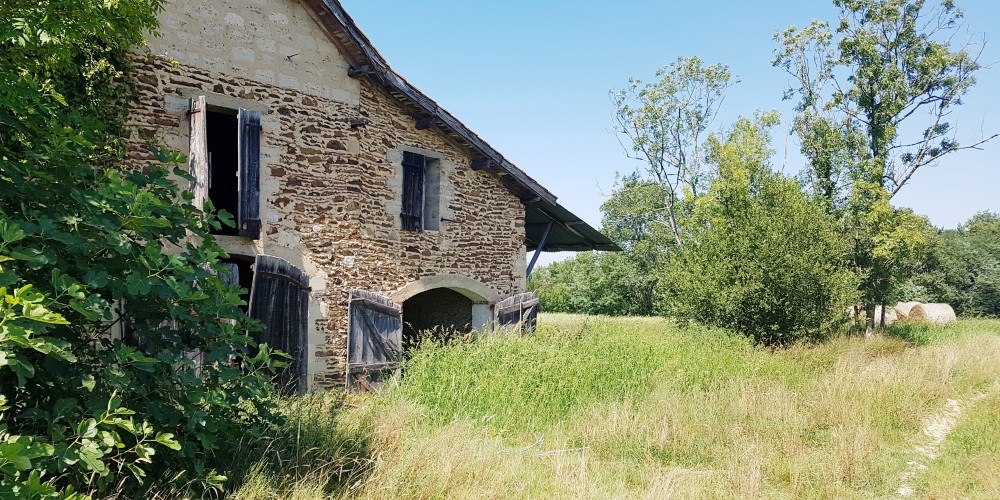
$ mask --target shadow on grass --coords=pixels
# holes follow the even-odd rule
[[[360,419],[349,419],[346,415],[356,396],[330,390],[330,392],[280,398],[278,408],[285,421],[273,426],[266,435],[258,437],[233,438],[224,458],[228,479],[226,488],[227,497],[246,500],[294,496],[298,498],[332,498],[345,496],[352,485],[364,480],[372,469],[372,429]]]

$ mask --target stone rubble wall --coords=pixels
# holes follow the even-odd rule
[[[150,54],[135,56],[140,102],[133,110],[130,127],[131,160],[137,168],[154,159],[148,150],[150,143],[188,152],[188,98],[205,94],[210,107],[255,109],[262,112],[261,187],[262,240],[219,236],[219,240],[230,254],[267,254],[284,258],[312,276],[312,303],[310,308],[309,357],[310,389],[343,387],[346,358],[348,293],[354,288],[390,293],[423,278],[456,274],[481,282],[502,297],[522,291],[525,285],[524,206],[492,174],[471,170],[469,155],[436,132],[415,130],[415,122],[397,101],[366,81],[347,78],[347,65],[301,6],[288,0],[203,1],[175,0],[162,16],[164,37],[150,45]],[[419,233],[400,230],[402,151],[422,153],[440,162],[440,230]],[[300,54],[289,61],[275,56],[287,51]],[[352,127],[351,121],[365,119],[368,124]]]

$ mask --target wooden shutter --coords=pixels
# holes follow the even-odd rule
[[[188,161],[190,174],[193,178],[190,189],[194,197],[192,203],[197,207],[202,208],[209,193],[209,165],[207,141],[207,120],[206,101],[204,95],[190,100],[189,114],[190,128]]]
[[[377,293],[354,289],[350,294],[349,315],[347,380],[348,388],[366,390],[378,382],[379,375],[386,370],[395,367],[401,359],[402,349],[402,306]]]
[[[243,109],[239,109],[239,202],[237,218],[237,229],[240,236],[248,237],[255,240],[260,238],[261,226],[259,211],[260,203],[260,139],[261,125],[259,112]]]
[[[403,168],[403,187],[402,196],[401,225],[402,229],[412,231],[423,231],[424,183],[426,164],[426,158],[422,155],[404,151]]]
[[[497,303],[494,308],[494,314],[495,324],[498,328],[505,327],[509,327],[518,328],[527,333],[533,332],[536,326],[539,300],[537,292],[527,292],[512,296]]]
[[[307,363],[307,338],[308,320],[309,284],[308,276],[284,260],[274,257],[261,255],[256,257],[249,309],[249,316],[262,322],[265,327],[264,331],[252,333],[257,344],[265,343],[272,347],[293,356],[286,367],[277,374],[276,383],[281,390],[297,390],[301,393],[306,389]]]

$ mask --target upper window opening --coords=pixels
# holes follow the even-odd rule
[[[244,236],[253,239],[259,239],[261,231],[259,212],[260,196],[260,159],[261,117],[259,112],[240,108],[238,112],[207,108],[204,96],[191,99],[190,113],[189,168],[193,178],[191,186],[192,203],[200,208],[206,199],[210,199],[216,208],[225,210],[233,215],[236,223],[236,228],[221,228],[213,234]]]
[[[206,116],[207,142],[209,169],[209,198],[217,210],[225,210],[235,218],[239,211],[239,154],[238,119],[235,114],[209,110]],[[219,230],[214,230],[212,234],[227,235],[238,235],[238,228],[223,225]]]
[[[403,183],[401,221],[402,229],[410,231],[418,231],[438,230],[440,223],[439,201],[440,181],[440,160],[411,152],[403,152]]]

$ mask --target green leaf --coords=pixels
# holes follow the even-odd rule
[[[158,433],[155,438],[156,442],[173,450],[180,450],[181,446],[179,442],[174,439],[174,435],[171,433]]]

